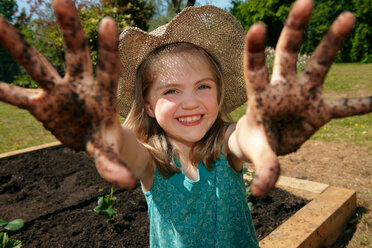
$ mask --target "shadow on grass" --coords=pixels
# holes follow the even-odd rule
[[[361,219],[364,214],[368,213],[369,210],[366,208],[361,206],[357,206],[356,211],[352,217],[350,219],[347,224],[345,228],[341,233],[339,237],[336,241],[331,247],[332,248],[346,248],[356,231],[358,223],[359,223]]]

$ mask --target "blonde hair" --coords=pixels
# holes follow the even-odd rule
[[[154,159],[157,168],[160,174],[164,177],[170,177],[181,169],[174,163],[174,159],[178,152],[173,148],[168,139],[166,134],[157,122],[155,118],[151,118],[145,111],[145,98],[152,83],[155,76],[152,68],[155,67],[158,56],[169,55],[185,52],[191,53],[195,59],[200,59],[206,62],[212,73],[217,86],[217,98],[219,105],[219,112],[215,122],[202,139],[194,144],[190,155],[190,159],[195,166],[201,161],[210,170],[213,166],[213,162],[217,160],[222,150],[222,144],[226,127],[231,119],[227,113],[223,108],[223,84],[221,68],[211,55],[203,49],[190,43],[182,42],[178,43],[173,43],[157,48],[150,53],[138,68],[136,78],[136,84],[133,103],[126,119],[124,125],[132,130],[139,141],[145,145]]]

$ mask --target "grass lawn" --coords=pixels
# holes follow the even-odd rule
[[[56,141],[53,135],[44,129],[42,125],[32,116],[27,111],[19,109],[8,104],[0,102],[0,153],[6,152],[46,143]],[[335,64],[332,67],[326,79],[324,90],[325,94],[333,97],[354,96],[365,96],[372,95],[372,64]],[[313,139],[328,141],[344,141],[357,143],[366,146],[372,150],[372,114],[352,117],[337,120],[333,120],[320,129],[312,138]],[[233,120],[237,120],[245,111],[244,105],[232,113]]]
[[[324,91],[329,95],[333,97],[337,96],[344,97],[372,96],[372,64],[339,64],[333,66],[328,75],[324,87]],[[348,141],[360,144],[367,147],[372,151],[372,113],[369,114],[333,120],[321,128],[311,139],[329,141]]]
[[[44,129],[43,125],[32,116],[28,111],[20,109],[11,105],[7,104],[3,102],[0,102],[0,153],[6,152],[19,149],[51,142],[56,141],[55,137],[48,131]]]

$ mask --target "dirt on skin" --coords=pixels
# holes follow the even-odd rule
[[[10,238],[21,240],[25,247],[149,247],[149,224],[146,201],[139,187],[131,191],[119,190],[114,193],[117,199],[113,206],[119,214],[114,222],[107,223],[105,219],[93,211],[97,203],[97,197],[102,194],[97,191],[103,188],[105,193],[110,193],[110,187],[97,173],[93,161],[82,152],[76,152],[64,147],[56,147],[20,155],[9,158],[0,159],[0,218],[9,221],[16,218],[22,218],[26,221],[24,227],[20,232],[10,233]],[[297,197],[283,190],[275,189],[267,197],[258,199],[249,199],[254,203],[255,207],[252,214],[259,239],[263,238],[300,208],[306,204],[306,200]]]

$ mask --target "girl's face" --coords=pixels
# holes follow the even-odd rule
[[[202,59],[198,59],[198,55],[182,52],[177,54],[160,56],[159,60],[156,64],[153,74],[154,78],[145,98],[145,109],[147,114],[151,117],[155,118],[167,135],[173,145],[180,144],[190,146],[201,140],[214,123],[218,115],[219,108],[217,97],[217,85],[213,75],[207,64]]]

